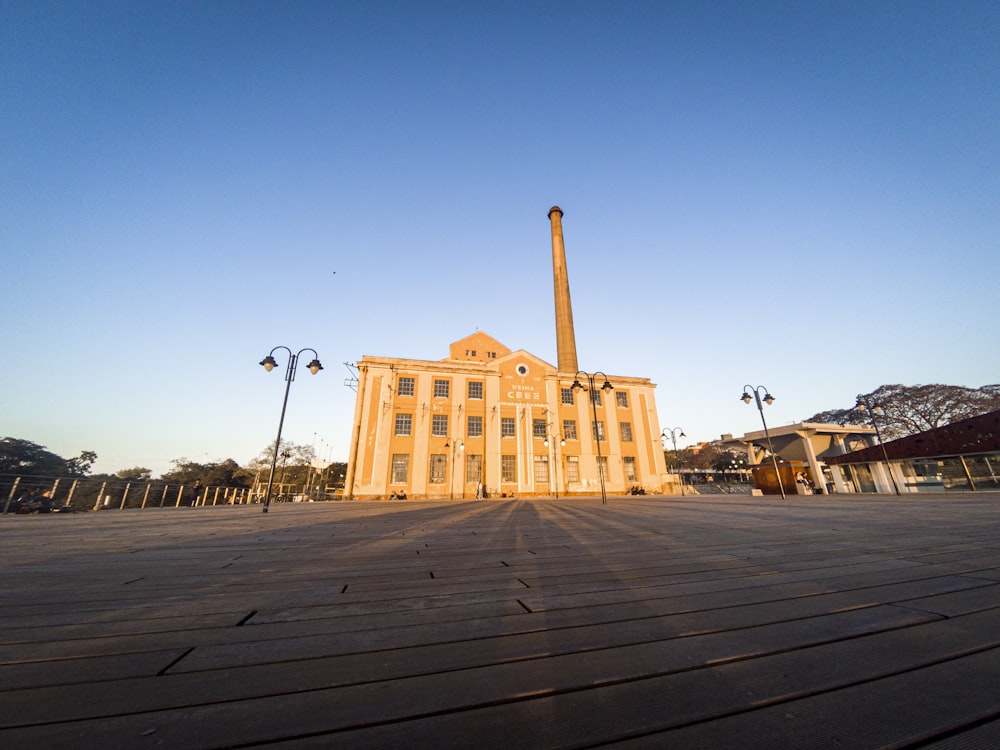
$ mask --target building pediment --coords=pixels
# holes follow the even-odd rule
[[[494,362],[510,353],[510,349],[494,338],[481,331],[478,331],[451,344],[449,348],[449,357],[441,361],[454,360],[486,362]]]

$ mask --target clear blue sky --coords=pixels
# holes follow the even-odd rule
[[[450,343],[480,328],[512,348],[556,362],[548,208],[562,206],[580,367],[653,379],[663,427],[682,426],[691,442],[759,429],[759,413],[737,400],[744,384],[765,385],[778,399],[765,413],[774,425],[801,420],[885,383],[981,385],[1000,381],[997,298],[1000,273],[1000,6],[995,2],[297,2],[11,2],[0,5],[0,231],[3,352],[0,435],[31,439],[66,457],[94,449],[99,472],[143,465],[161,474],[174,459],[248,461],[274,439],[285,382],[256,364],[273,346],[314,347],[327,369],[314,378],[301,370],[291,390],[285,437],[346,461],[355,399],[343,364],[371,355],[443,359]]]

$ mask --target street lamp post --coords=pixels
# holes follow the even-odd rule
[[[678,459],[677,452],[677,437],[687,437],[681,427],[675,427],[673,428],[664,429],[661,434],[661,440],[669,438],[672,442],[675,463]],[[681,495],[685,495],[684,486],[683,475],[680,475],[681,483]]]
[[[552,442],[555,460],[554,474],[555,478],[555,499],[558,499],[558,483],[559,479],[558,474],[558,470],[560,461],[558,449],[559,446],[565,446],[566,442],[562,435],[554,435],[550,433],[543,444],[547,447],[550,445],[550,440]],[[555,441],[558,436],[558,442]]]
[[[464,440],[457,438],[449,442],[446,442],[445,447],[451,447],[451,467],[449,487],[449,499],[453,499],[454,493],[454,485],[455,463],[456,448],[460,451],[464,451]],[[464,498],[464,482],[463,484],[463,500]]]
[[[901,493],[889,463],[889,459],[875,416],[884,414],[884,409],[881,404],[875,401],[867,395],[859,394],[856,398],[856,409],[861,412],[868,412],[870,421],[876,432],[876,437],[879,442],[887,470],[897,496],[901,495]]]
[[[294,379],[299,357],[303,352],[310,352],[315,356],[307,366],[311,374],[316,375],[323,367],[319,361],[317,352],[310,348],[305,348],[294,354],[287,347],[277,346],[259,363],[268,373],[278,365],[273,355],[279,349],[285,350],[289,356],[289,360],[285,378],[286,385],[276,441],[263,507],[263,513],[268,512],[272,489],[275,469],[279,453],[280,443],[290,387]]]
[[[778,466],[776,456],[773,449],[762,406],[762,401],[770,406],[775,399],[764,386],[758,386],[755,388],[750,385],[745,385],[741,399],[744,403],[749,404],[751,400],[750,392],[752,392],[761,417],[769,452],[771,453],[772,462],[775,470],[780,493],[783,500],[787,499],[785,493]],[[764,394],[763,399],[760,394],[762,391]]]
[[[598,470],[601,487],[602,504],[607,504],[605,481],[600,442],[601,435],[598,429],[596,402],[598,386],[594,382],[598,375],[604,378],[604,383],[598,388],[608,394],[613,388],[605,373],[598,371],[593,374],[589,374],[583,371],[578,371],[571,386],[572,391],[584,390],[588,392],[593,412],[593,432],[597,446],[597,456]],[[585,386],[579,381],[580,374],[587,379],[589,385]]]

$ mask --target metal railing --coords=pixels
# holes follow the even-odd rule
[[[44,512],[48,509],[97,510],[115,510],[212,505],[235,505],[259,502],[261,498],[248,487],[205,486],[198,484],[187,484],[82,478],[0,475],[0,510],[3,514],[14,512]]]

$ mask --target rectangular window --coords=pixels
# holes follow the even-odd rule
[[[432,416],[432,435],[438,437],[447,436],[448,432],[448,415],[442,415],[436,414]]]
[[[590,390],[590,400],[592,405],[598,406],[602,406],[602,401],[601,390],[595,388]]]
[[[543,439],[547,437],[547,422],[543,419],[533,419],[533,437]]]
[[[392,458],[391,481],[392,484],[407,484],[408,478],[409,454],[393,454]]]
[[[411,436],[412,420],[412,415],[397,413],[395,419],[395,436]]]
[[[621,422],[619,426],[620,426],[620,430],[622,442],[632,442],[633,440],[632,426],[630,422]]]
[[[628,397],[627,392],[621,391],[616,390],[615,394],[616,398],[616,403],[618,407],[624,408],[628,408]]]
[[[561,388],[561,403],[565,405],[574,405],[574,393],[572,388]]]
[[[516,455],[510,455],[506,454],[501,456],[502,481],[506,483],[516,483],[517,481]]]
[[[501,437],[506,438],[512,438],[516,437],[516,422],[514,417],[501,417]]]
[[[549,479],[548,456],[534,456],[534,475],[536,488],[541,485],[548,485]]]
[[[606,480],[608,478],[607,463],[608,460],[606,456],[599,456],[598,459],[598,466],[600,474],[599,476],[603,476]]]
[[[467,423],[467,437],[472,438],[482,437],[483,431],[483,416],[469,416]]]
[[[475,454],[466,454],[466,473],[465,482],[480,482],[482,478],[482,456]]]
[[[450,382],[447,380],[439,380],[435,379],[433,383],[433,394],[435,398],[448,398],[450,394]]]
[[[430,462],[429,483],[434,484],[444,484],[446,481],[447,457],[445,454],[432,454],[430,457]]]
[[[604,426],[604,421],[596,421],[592,423],[592,437],[596,440],[601,441],[606,440]]]
[[[563,437],[567,440],[577,440],[577,427],[576,420],[563,420]]]
[[[579,456],[566,456],[566,483],[580,483],[579,460]]]
[[[625,474],[625,480],[628,482],[634,482],[637,480],[637,476],[635,462],[635,457],[627,456],[623,457]]]
[[[483,382],[479,381],[469,381],[467,390],[469,399],[483,400]]]
[[[415,389],[415,379],[412,377],[400,377],[398,381],[398,386],[397,395],[402,396],[413,396]]]

